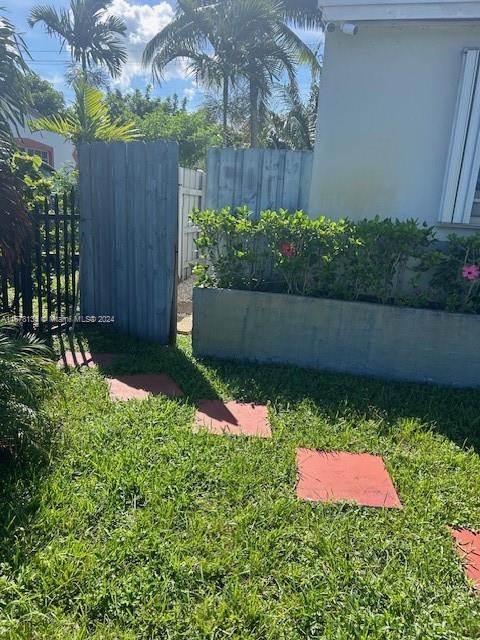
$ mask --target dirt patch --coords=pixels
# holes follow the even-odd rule
[[[178,284],[177,293],[177,318],[181,319],[188,315],[192,314],[192,295],[195,279],[193,276],[188,279]]]

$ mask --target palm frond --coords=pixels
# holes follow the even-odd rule
[[[76,98],[74,110],[61,117],[59,116],[41,118],[31,123],[32,130],[42,130],[57,133],[76,144],[84,142],[103,141],[121,141],[128,142],[139,138],[140,134],[132,124],[113,121],[110,117],[109,111],[102,92],[96,88],[89,85],[85,79],[81,77],[73,83]]]

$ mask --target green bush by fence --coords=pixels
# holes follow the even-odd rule
[[[301,211],[290,213],[285,210],[262,212],[258,220],[254,220],[250,211],[245,207],[232,211],[228,208],[217,210],[195,211],[191,218],[200,231],[197,241],[200,262],[195,267],[198,285],[226,288],[283,292],[292,294],[353,300],[368,300],[380,303],[434,308],[480,314],[480,233],[466,237],[450,235],[447,242],[437,242],[433,229],[412,220],[403,221],[378,218],[356,222],[345,220],[334,221],[326,218],[311,219]]]

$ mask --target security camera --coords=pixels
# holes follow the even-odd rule
[[[334,32],[336,30],[336,26],[334,22],[327,22],[325,26],[326,31],[330,33]]]
[[[347,35],[356,35],[358,32],[358,26],[355,24],[346,22],[342,24],[340,28],[342,32],[343,33]]]

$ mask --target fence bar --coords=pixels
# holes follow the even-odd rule
[[[51,284],[50,239],[49,212],[48,198],[45,198],[45,252],[46,258],[45,262],[46,268],[46,286],[47,308],[47,328],[50,333],[51,327],[52,303],[51,294]]]
[[[37,290],[38,322],[39,328],[42,329],[43,306],[42,293],[43,295],[42,267],[41,237],[40,230],[40,220],[39,218],[40,214],[38,204],[35,208],[34,223],[35,245],[36,278]]]
[[[29,332],[33,331],[33,291],[32,272],[31,249],[29,246],[29,250],[26,252],[26,256],[21,269],[22,295],[23,312],[22,314],[25,318],[23,325],[24,331]]]
[[[56,308],[58,323],[62,313],[61,277],[60,256],[60,230],[59,209],[58,195],[55,195],[54,200],[54,211],[55,215],[54,219],[55,231],[55,266],[56,288]]]
[[[76,223],[75,214],[75,190],[72,188],[70,196],[70,203],[71,211],[70,209],[71,219],[71,252],[72,280],[72,316],[74,316],[76,312],[75,306],[76,294],[76,252],[75,227]]]
[[[69,315],[70,306],[69,293],[70,286],[69,279],[69,268],[68,233],[68,220],[66,216],[68,206],[67,195],[65,192],[63,195],[63,215],[64,213],[63,222],[63,248],[64,270],[65,307],[65,315],[68,319]]]

